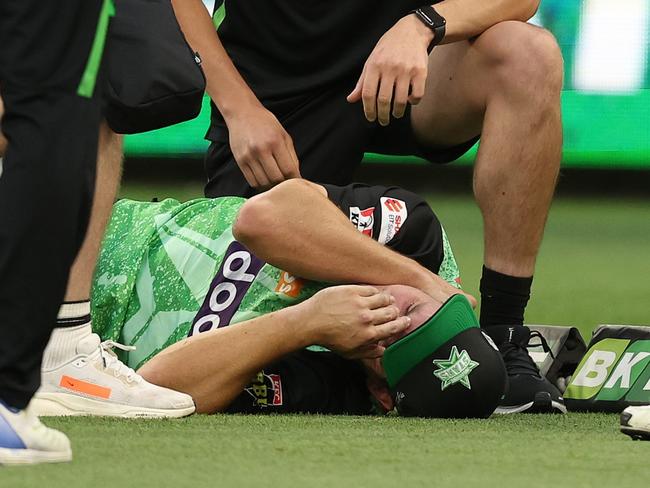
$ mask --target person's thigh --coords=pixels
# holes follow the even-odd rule
[[[361,161],[373,131],[373,125],[366,121],[360,108],[347,102],[345,98],[349,87],[344,83],[322,93],[305,98],[289,109],[283,108],[282,113],[274,112],[292,138],[300,163],[300,169],[302,177],[315,182],[337,184],[341,185],[349,183],[355,170]],[[231,195],[251,197],[255,192],[246,182],[233,157],[228,144],[228,132],[224,129],[219,134],[218,140],[212,143],[207,153],[205,162],[208,181],[205,190],[206,197],[215,197]]]
[[[453,43],[436,47],[429,58],[428,75],[424,97],[418,105],[412,107],[411,120],[415,136],[422,145],[429,147],[444,147],[461,143],[481,133],[488,97],[500,93],[504,98],[509,95],[503,88],[520,80],[525,83],[527,69],[533,69],[536,64],[543,63],[544,59],[536,59],[537,54],[544,51],[543,46],[547,43],[549,35],[543,29],[522,22],[508,21],[495,25],[473,40]]]

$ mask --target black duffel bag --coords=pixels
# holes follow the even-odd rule
[[[108,80],[106,118],[112,130],[118,133],[129,134],[149,131],[192,119],[199,115],[206,83],[199,56],[193,52],[185,39],[177,22],[170,0],[115,0],[116,14],[111,23],[106,63]]]

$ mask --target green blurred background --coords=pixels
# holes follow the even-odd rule
[[[562,99],[564,123],[564,167],[626,168],[631,169],[650,168],[650,37],[650,0],[542,0],[539,12],[531,21],[552,31],[558,39],[565,59],[565,88]],[[126,152],[128,157],[201,158],[208,144],[203,138],[209,122],[209,105],[206,97],[203,110],[196,120],[165,129],[127,137]],[[379,162],[420,162],[415,158],[393,158],[376,155],[367,155],[365,160]],[[474,157],[475,149],[461,159],[461,163],[470,164]],[[206,6],[212,9],[212,0],[205,0]]]

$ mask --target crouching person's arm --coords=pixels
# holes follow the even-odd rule
[[[390,295],[372,287],[351,285],[326,288],[303,303],[244,322],[190,337],[164,350],[143,366],[138,372],[150,382],[189,394],[193,397],[199,413],[210,413],[225,410],[260,370],[283,356],[312,344],[322,345],[348,358],[380,357],[384,350],[377,342],[405,331],[410,323],[409,317],[398,317],[399,311]]]

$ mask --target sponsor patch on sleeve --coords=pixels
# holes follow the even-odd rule
[[[251,384],[244,389],[251,397],[254,406],[263,408],[283,405],[283,398],[282,383],[280,375],[276,374],[266,374],[263,370],[256,375]]]
[[[349,217],[352,224],[356,227],[358,231],[372,238],[373,232],[374,217],[373,214],[376,207],[372,207],[362,210],[358,207],[349,207]]]
[[[381,225],[378,240],[379,244],[385,244],[395,237],[408,217],[408,212],[406,204],[404,201],[398,199],[387,197],[380,197],[381,209]]]

